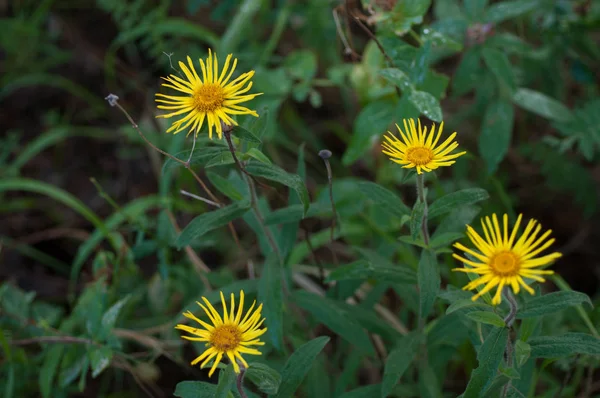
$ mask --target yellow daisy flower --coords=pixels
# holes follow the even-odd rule
[[[435,123],[428,135],[426,126],[423,130],[419,119],[418,122],[418,131],[412,118],[408,120],[403,119],[404,133],[396,123],[396,126],[401,136],[402,140],[395,137],[392,133],[388,131],[389,136],[384,136],[387,142],[382,142],[383,153],[389,156],[392,161],[399,164],[404,168],[416,168],[418,174],[422,174],[422,171],[429,172],[441,166],[449,166],[455,163],[455,159],[467,152],[449,154],[458,147],[458,143],[453,141],[457,133],[455,132],[447,139],[443,143],[436,147],[441,135],[444,123],[442,122],[436,135],[435,133]]]
[[[236,373],[240,373],[239,362],[247,369],[249,365],[240,354],[261,355],[260,351],[250,347],[264,345],[264,342],[260,342],[259,337],[266,332],[267,328],[260,328],[265,319],[261,317],[262,304],[253,312],[256,300],[242,318],[244,302],[244,292],[241,290],[239,306],[236,315],[234,293],[231,294],[230,312],[228,311],[223,292],[220,293],[223,307],[223,318],[219,314],[206,298],[202,297],[206,306],[199,302],[196,303],[204,310],[211,324],[204,322],[188,311],[182,315],[196,322],[203,328],[197,328],[179,323],[175,328],[189,333],[197,337],[183,335],[182,338],[192,341],[201,341],[206,342],[207,349],[198,357],[191,362],[192,367],[201,361],[203,361],[199,367],[204,368],[214,357],[214,363],[209,372],[209,377],[211,377],[224,355],[230,360]]]
[[[454,247],[474,257],[475,261],[470,260],[456,254],[452,256],[463,262],[466,267],[453,269],[453,271],[457,271],[476,274],[480,276],[465,286],[462,290],[474,290],[480,286],[485,285],[481,291],[472,297],[473,301],[492,289],[498,287],[492,301],[493,306],[500,304],[503,286],[510,286],[515,294],[519,293],[521,286],[531,294],[535,291],[526,284],[523,278],[527,278],[540,282],[546,282],[540,275],[549,275],[555,273],[550,270],[542,270],[537,268],[547,265],[563,255],[558,252],[535,257],[548,248],[555,242],[554,238],[548,239],[552,231],[550,229],[538,237],[542,227],[536,220],[530,220],[521,236],[515,241],[522,218],[522,214],[518,216],[516,223],[509,237],[508,216],[504,213],[503,220],[503,229],[500,228],[497,215],[493,213],[491,221],[489,216],[481,219],[485,240],[472,227],[467,224],[467,235],[478,251],[471,250],[460,243],[455,243]]]
[[[230,81],[237,64],[237,59],[233,59],[233,64],[230,69],[232,54],[228,55],[220,75],[217,57],[210,50],[206,63],[201,59],[199,60],[202,73],[202,80],[198,75],[190,57],[187,57],[187,66],[182,62],[178,63],[186,79],[173,75],[163,79],[168,82],[161,85],[186,94],[182,96],[174,96],[156,93],[157,108],[173,112],[156,117],[169,118],[180,115],[187,114],[173,123],[167,131],[175,134],[190,127],[189,134],[195,131],[197,136],[206,118],[209,130],[209,138],[212,138],[213,127],[215,127],[219,138],[222,138],[222,123],[230,126],[239,124],[229,115],[242,115],[247,114],[258,117],[256,111],[238,105],[254,98],[263,93],[251,94],[246,94],[252,87],[250,80],[254,76],[254,71],[249,71]]]

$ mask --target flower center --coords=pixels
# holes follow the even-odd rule
[[[238,347],[240,342],[242,341],[242,334],[240,329],[235,325],[222,325],[215,328],[212,333],[210,337],[210,343],[219,351],[224,352],[232,350]]]
[[[432,160],[434,155],[432,151],[428,148],[424,147],[412,147],[407,150],[406,156],[409,161],[416,165],[422,166],[428,164]]]
[[[220,85],[212,83],[207,83],[209,84],[204,84],[195,91],[193,95],[194,105],[197,111],[204,112],[211,112],[221,108],[225,98],[223,89]]]
[[[520,260],[517,255],[510,251],[505,251],[494,255],[491,259],[490,263],[490,267],[494,270],[497,275],[502,276],[512,276],[517,275],[520,269]]]

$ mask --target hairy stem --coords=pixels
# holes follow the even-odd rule
[[[513,347],[510,335],[510,330],[515,319],[517,314],[518,309],[518,305],[511,291],[510,287],[503,287],[503,294],[509,304],[509,312],[504,319],[506,325],[509,329],[509,335],[507,339],[505,351],[506,366],[509,368],[513,366]],[[505,398],[511,386],[511,380],[509,379],[504,386],[502,390],[501,397]]]
[[[239,393],[241,398],[247,398],[247,396],[243,388],[243,380],[245,373],[246,369],[242,366],[240,366],[240,372],[237,377],[236,382],[237,389]]]
[[[428,225],[428,207],[427,202],[425,197],[425,193],[424,174],[417,174],[416,183],[417,190],[418,200],[424,204],[423,214],[423,218],[421,228],[424,242],[426,246],[430,246],[429,245],[430,238],[427,223]]]

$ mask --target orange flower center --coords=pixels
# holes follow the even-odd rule
[[[520,259],[517,255],[510,251],[505,251],[494,255],[491,259],[490,266],[495,273],[499,276],[513,276],[518,275],[520,268]]]
[[[406,154],[407,160],[416,165],[421,166],[427,165],[433,159],[434,155],[430,148],[423,147],[413,147],[408,149]]]
[[[235,325],[220,325],[215,328],[211,334],[209,342],[215,349],[221,352],[226,352],[237,348],[242,340],[242,333],[240,329]]]
[[[212,112],[222,107],[225,97],[223,88],[219,84],[211,83],[207,83],[199,87],[193,94],[194,106],[198,112]]]

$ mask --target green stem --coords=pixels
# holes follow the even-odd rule
[[[427,224],[428,222],[428,207],[425,195],[425,191],[424,174],[417,174],[416,183],[417,190],[418,200],[424,204],[422,225],[421,226],[423,238],[425,245],[429,246],[430,237]]]
[[[236,382],[237,389],[239,393],[241,398],[247,398],[247,396],[244,390],[243,389],[243,380],[246,369],[243,367],[241,367],[240,372],[237,377]]]
[[[510,330],[515,319],[518,311],[518,305],[513,295],[510,287],[504,287],[503,292],[502,292],[507,301],[509,305],[509,312],[504,319],[505,324],[509,329],[509,335],[507,339],[505,351],[506,365],[509,368],[513,366],[513,347],[510,336]],[[511,380],[509,379],[504,386],[502,390],[501,397],[505,398],[511,386]]]

